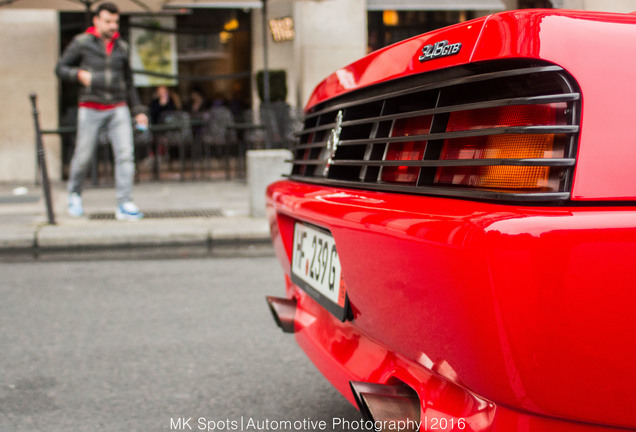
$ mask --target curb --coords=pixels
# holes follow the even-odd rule
[[[100,222],[70,221],[60,225],[42,225],[28,228],[21,227],[0,233],[0,261],[7,262],[28,259],[119,259],[130,257],[139,258],[175,258],[201,256],[240,256],[269,255],[273,254],[268,225],[265,219],[255,219],[247,217],[236,217],[227,219],[218,219],[214,221],[202,219],[190,219],[188,223],[169,221],[149,221],[130,223],[114,221]]]

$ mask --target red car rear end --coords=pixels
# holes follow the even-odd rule
[[[275,248],[286,275],[286,296],[267,298],[280,326],[291,332],[318,368],[363,414],[368,423],[389,430],[400,424],[410,430],[519,431],[610,431],[636,428],[636,318],[636,141],[631,127],[636,90],[636,63],[630,55],[636,43],[636,16],[549,10],[504,12],[419,36],[374,53],[334,73],[317,87],[307,106],[289,178],[268,188],[268,211]]]

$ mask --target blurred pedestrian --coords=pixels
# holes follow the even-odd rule
[[[193,124],[192,128],[194,141],[197,148],[201,149],[201,144],[203,141],[208,128],[206,123],[209,119],[209,104],[202,89],[196,85],[189,90],[189,97],[185,106],[185,110],[189,113],[191,120]]]
[[[150,104],[150,119],[152,124],[158,124],[163,122],[163,114],[170,112],[176,111],[181,109],[181,103],[177,94],[173,92],[165,85],[161,85],[156,88],[155,95]]]
[[[174,122],[175,113],[182,110],[181,100],[176,92],[165,85],[159,85],[155,90],[154,96],[150,104],[150,122],[154,125]],[[157,150],[157,155],[151,154],[148,162],[159,163],[166,157],[172,157],[175,155],[170,153],[171,149],[173,153],[179,150],[171,147],[170,144],[175,134],[174,130],[155,134],[155,146]]]
[[[208,101],[206,99],[203,90],[199,87],[195,86],[190,89],[189,96],[188,104],[186,106],[186,111],[190,114],[193,119],[195,118],[202,119],[207,111],[209,107]]]
[[[115,180],[117,203],[115,215],[118,220],[140,220],[144,215],[132,200],[131,196],[135,167],[131,111],[128,104],[132,107],[138,127],[145,129],[148,125],[148,118],[133,85],[129,59],[129,45],[121,39],[119,33],[119,10],[111,1],[98,5],[93,18],[93,25],[83,33],[76,36],[65,50],[56,67],[56,73],[60,78],[80,85],[76,148],[73,155],[68,186],[69,195],[68,212],[71,216],[78,217],[85,215],[81,195],[86,173],[98,143],[98,134],[101,128],[105,127],[112,145],[115,161]]]

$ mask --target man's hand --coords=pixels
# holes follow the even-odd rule
[[[144,128],[147,128],[149,124],[149,122],[148,118],[145,113],[140,113],[135,116],[135,123],[140,126]]]
[[[92,76],[91,72],[84,70],[80,69],[78,72],[77,78],[81,85],[85,87],[89,87],[91,84],[92,80]]]

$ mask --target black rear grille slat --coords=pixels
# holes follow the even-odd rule
[[[350,146],[366,144],[385,143],[396,143],[416,141],[425,141],[446,139],[513,134],[571,134],[579,132],[578,126],[562,126],[558,127],[552,126],[525,126],[521,127],[506,127],[460,131],[397,137],[376,138],[349,140],[341,140],[338,146]],[[300,145],[295,148],[299,149],[316,147],[313,142],[311,145]],[[321,144],[326,145],[326,141],[316,144]]]
[[[298,142],[294,149],[293,166],[290,178],[315,183],[398,192],[513,201],[539,201],[568,199],[575,164],[576,144],[578,140],[581,96],[574,80],[559,66],[531,61],[498,61],[454,68],[388,82],[349,93],[318,105],[308,112],[305,119],[305,129],[297,133]],[[497,167],[550,167],[549,176],[534,186],[501,180],[505,186],[495,189],[489,179],[478,186],[462,182],[443,183],[448,176],[465,175],[467,171],[447,171],[459,169],[482,169]],[[502,144],[503,157],[488,154],[455,156],[442,154],[442,147],[452,149],[466,140]],[[555,118],[541,116],[519,123],[488,118],[492,114],[550,111]],[[416,174],[417,180],[393,180],[382,173],[397,167]],[[394,156],[405,145],[425,148],[422,158],[411,160],[412,156],[401,158]],[[542,139],[550,142],[548,150],[542,150]],[[462,118],[473,119],[463,124]],[[473,125],[472,121],[484,122]]]
[[[564,167],[570,167],[575,165],[575,159],[569,158],[560,158],[556,159],[471,159],[449,160],[400,160],[370,161],[348,160],[333,160],[332,165],[351,166],[396,166],[419,167],[442,167],[465,166],[499,166],[503,165],[516,166],[541,166]],[[293,163],[324,165],[325,161],[313,160],[309,161],[307,160],[294,160]]]
[[[316,111],[312,111],[306,115],[306,119],[310,119],[327,113],[332,111],[343,110],[355,106],[383,100],[389,98],[393,98],[413,93],[439,89],[443,87],[475,83],[489,80],[513,77],[520,75],[525,75],[546,73],[559,72],[564,71],[561,67],[553,65],[551,66],[543,66],[494,72],[477,75],[470,75],[441,82],[426,84],[411,88],[378,95],[345,103],[334,105],[322,110]]]
[[[578,126],[572,126],[566,125],[557,127],[553,126],[539,126],[505,127],[448,132],[432,134],[415,135],[400,137],[374,138],[350,140],[341,140],[338,146],[350,146],[367,144],[388,143],[395,143],[417,141],[426,141],[446,139],[512,134],[571,134],[579,132]],[[323,147],[327,145],[327,141],[314,143],[297,145],[295,149],[305,149],[310,148]]]
[[[544,104],[563,102],[579,101],[580,95],[577,93],[567,93],[565,94],[551,95],[517,98],[511,98],[466,104],[441,107],[389,115],[375,117],[358,120],[343,122],[342,127],[348,127],[358,125],[369,124],[381,121],[388,121],[420,116],[433,115],[444,113],[449,113],[459,111],[515,105]],[[295,132],[295,136],[302,136],[321,131],[330,130],[336,123],[331,123],[315,127],[305,129],[301,131]]]
[[[489,200],[523,202],[545,202],[559,200],[567,200],[569,197],[569,192],[529,193],[508,193],[485,190],[468,190],[449,188],[435,188],[427,189],[393,185],[393,184],[378,183],[372,190],[407,193],[417,195],[445,196]],[[360,184],[356,182],[330,179],[300,178],[290,175],[288,178],[305,182],[330,186],[356,189],[360,189]]]

